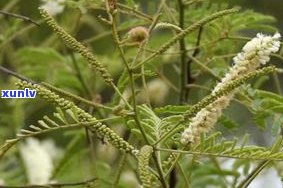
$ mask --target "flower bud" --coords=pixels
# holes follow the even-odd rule
[[[130,30],[128,34],[129,34],[129,37],[130,41],[135,42],[142,42],[147,39],[149,34],[148,29],[142,26],[137,26],[139,27],[136,27]]]

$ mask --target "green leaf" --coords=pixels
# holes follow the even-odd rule
[[[139,110],[141,124],[144,130],[145,131],[150,142],[152,144],[159,140],[159,139],[163,137],[164,134],[167,134],[168,131],[173,131],[171,130],[175,128],[176,124],[181,120],[182,116],[180,115],[173,115],[162,119],[156,115],[152,109],[145,105],[140,105],[142,106],[138,106],[138,112]],[[133,127],[134,120],[131,120],[127,123],[129,128],[134,127],[136,128],[130,130],[134,131],[138,131],[141,136],[140,130],[137,130],[138,126],[134,125]],[[165,142],[168,139],[173,137],[168,137],[168,138],[164,140],[161,143]]]
[[[188,106],[174,105],[167,105],[167,106],[155,108],[154,111],[159,114],[169,113],[170,114],[181,114],[185,113],[188,109]]]

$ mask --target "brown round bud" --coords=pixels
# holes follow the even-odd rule
[[[117,0],[108,0],[109,7],[111,11],[113,11],[117,9]]]
[[[146,39],[147,39],[149,34],[148,29],[142,26],[137,26],[139,27],[136,27],[130,30],[129,33],[129,37],[132,42],[142,42]]]

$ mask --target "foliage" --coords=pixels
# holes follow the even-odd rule
[[[280,167],[279,161],[283,160],[282,144],[283,100],[279,76],[282,71],[275,61],[282,60],[282,53],[272,54],[271,65],[237,76],[217,91],[210,93],[213,88],[231,68],[232,59],[240,50],[244,43],[252,39],[245,33],[274,33],[278,30],[272,25],[276,20],[271,16],[221,3],[197,0],[156,1],[120,1],[112,0],[102,1],[86,0],[57,2],[57,6],[64,6],[60,13],[53,14],[40,7],[44,2],[33,2],[28,6],[22,2],[14,1],[0,2],[0,6],[5,18],[1,16],[0,41],[0,79],[1,89],[29,88],[37,90],[37,97],[33,99],[8,99],[0,98],[0,131],[1,135],[0,156],[0,180],[6,181],[2,187],[16,186],[23,187],[30,184],[25,162],[22,158],[21,150],[31,137],[43,141],[52,138],[63,154],[58,159],[52,160],[54,168],[48,182],[39,186],[48,187],[80,186],[85,187],[176,187],[247,187],[264,168],[275,164]],[[232,103],[217,121],[217,126],[201,132],[195,142],[190,142],[184,145],[180,141],[184,130],[189,127],[198,113],[226,96],[231,96]],[[257,128],[272,139],[261,144],[255,143],[257,136],[251,131]],[[234,160],[229,169],[224,169],[221,162]],[[247,139],[246,133],[250,134],[251,138]],[[241,174],[238,169],[244,169]]]

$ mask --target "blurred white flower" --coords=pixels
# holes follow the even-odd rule
[[[60,153],[58,149],[49,141],[41,142],[38,140],[34,138],[28,138],[25,143],[21,144],[20,147],[20,153],[22,157],[26,170],[28,178],[30,184],[38,184],[36,185],[42,184],[47,184],[49,181],[51,177],[53,169],[53,159],[56,158],[54,153],[55,151],[59,153]]]
[[[122,96],[127,102],[131,97],[132,95],[130,88],[126,88],[123,93]],[[119,103],[119,105],[123,105],[124,106],[125,105],[125,101],[121,99]]]
[[[2,179],[0,179],[0,185],[3,186],[5,185],[5,181]]]
[[[127,185],[127,187],[131,187],[142,188],[142,187],[139,182],[136,175],[131,171],[126,171],[122,173],[121,176],[121,182]]]
[[[178,51],[178,47],[176,46],[172,46],[166,51],[168,52],[166,52],[161,56],[162,62],[169,63],[171,63],[175,61],[179,55],[177,52]]]
[[[41,0],[42,4],[40,7],[44,9],[46,11],[51,15],[54,16],[63,12],[65,6],[64,4],[65,0]]]
[[[152,80],[147,84],[149,97],[151,101],[157,104],[160,104],[164,102],[164,100],[168,94],[169,90],[169,88],[163,80],[157,78],[157,79]]]
[[[281,34],[277,33],[272,36],[268,36],[261,34],[257,34],[257,36],[250,41],[243,47],[243,51],[233,58],[235,64],[225,76],[216,86],[212,92],[212,95],[228,84],[232,81],[244,75],[254,71],[263,64],[265,64],[270,60],[269,56],[273,53],[278,52],[280,45],[280,35]],[[201,134],[209,131],[213,127],[217,120],[222,114],[222,110],[228,106],[232,97],[233,97],[234,93],[232,93],[225,96],[221,97],[217,100],[201,110],[193,117],[189,126],[183,133],[181,137],[181,143],[185,144],[198,142]]]
[[[141,102],[145,102],[147,97],[146,94],[148,94],[148,96],[151,102],[155,104],[162,104],[164,101],[167,95],[168,95],[169,89],[168,85],[161,79],[157,78],[158,79],[154,79],[148,82],[147,85],[148,93],[144,90],[141,91],[138,96],[138,101]]]
[[[48,140],[43,140],[41,143],[41,144],[44,149],[44,150],[48,151],[50,158],[51,156],[52,161],[53,161],[57,160],[63,156],[63,152],[62,149],[58,148],[55,143],[54,140],[50,139],[46,139]]]

